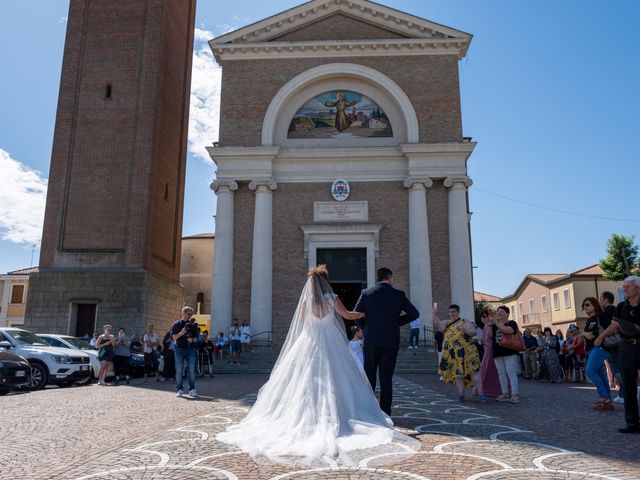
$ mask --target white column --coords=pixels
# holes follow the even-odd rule
[[[430,246],[428,228],[427,197],[426,189],[434,185],[430,178],[410,178],[404,181],[404,186],[409,189],[409,253],[410,275],[410,299],[419,311],[424,324],[430,325],[431,319],[432,285],[431,276]]]
[[[448,201],[450,271],[451,299],[452,303],[460,305],[461,311],[461,317],[473,321],[474,317],[472,269],[471,260],[471,250],[469,230],[469,220],[466,190],[473,184],[469,177],[447,177],[444,182],[445,187],[449,188]]]
[[[253,335],[267,331],[271,331],[272,327],[272,258],[273,254],[272,241],[272,191],[276,189],[276,183],[269,181],[252,181],[249,185],[250,190],[255,190],[255,202],[251,286],[250,322]],[[259,341],[267,340],[267,335],[259,336]]]
[[[239,187],[235,181],[225,181],[217,180],[211,183],[211,189],[217,194],[217,203],[215,233],[215,249],[213,267],[211,302],[211,332],[226,331],[232,320],[233,278],[234,208],[234,192]]]

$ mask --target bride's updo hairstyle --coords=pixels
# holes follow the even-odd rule
[[[322,264],[308,270],[308,277],[311,281],[312,285],[312,294],[313,310],[316,315],[321,315],[325,314],[323,306],[326,304],[325,294],[333,294],[333,290],[328,280],[328,271],[326,265]]]

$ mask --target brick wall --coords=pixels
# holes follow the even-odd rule
[[[221,146],[257,146],[261,144],[261,133],[264,116],[271,100],[282,87],[295,76],[311,68],[328,63],[351,63],[363,65],[379,71],[394,80],[410,99],[416,112],[419,125],[420,143],[443,142],[458,142],[462,140],[462,131],[459,90],[458,61],[456,55],[435,55],[431,56],[402,56],[292,59],[256,60],[237,60],[224,62],[222,72],[222,89],[220,135]]]
[[[191,59],[195,0],[181,0],[173,2],[127,2],[72,0],[70,8],[52,156],[40,267],[104,267],[134,268],[145,267],[176,280],[179,275],[179,240],[181,232]],[[107,85],[111,85],[111,96],[107,97]]]

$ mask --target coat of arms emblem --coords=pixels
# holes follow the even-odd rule
[[[331,192],[333,197],[336,201],[343,201],[347,199],[350,193],[350,189],[349,184],[345,179],[339,178],[341,179],[336,179],[333,183],[331,188]]]

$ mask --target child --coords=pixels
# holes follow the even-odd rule
[[[349,347],[351,352],[359,366],[364,370],[363,344],[363,333],[361,329],[357,326],[353,326],[351,329],[353,336],[352,340],[349,343]]]

